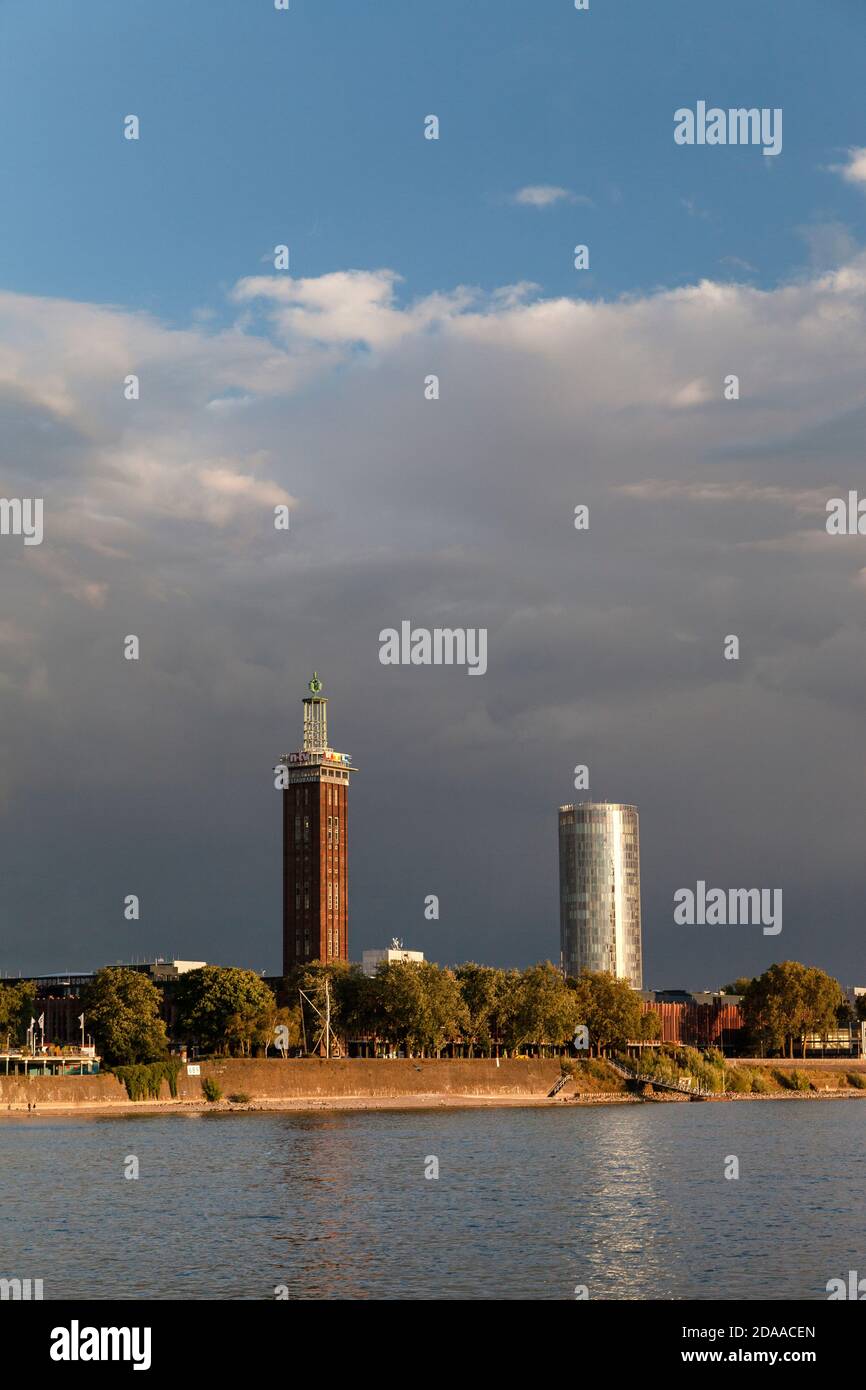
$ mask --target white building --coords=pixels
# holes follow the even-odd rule
[[[424,963],[424,952],[405,950],[401,941],[394,937],[389,948],[365,950],[362,955],[362,970],[364,975],[370,977],[375,976],[380,965],[394,963]]]
[[[206,966],[207,962],[203,961],[175,960],[166,960],[158,957],[155,961],[146,963],[143,967],[138,967],[146,970],[152,979],[158,981],[175,979],[186,973]]]

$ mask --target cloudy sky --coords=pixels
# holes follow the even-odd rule
[[[276,971],[280,962],[280,809],[271,766],[299,741],[302,694],[315,667],[328,694],[331,742],[359,765],[350,796],[350,948],[352,957],[397,935],[435,960],[520,965],[559,954],[556,807],[575,798],[574,765],[588,764],[592,797],[637,803],[641,813],[645,983],[704,988],[793,956],[863,984],[866,539],[826,534],[826,500],[866,487],[866,110],[862,97],[863,5],[847,3],[740,3],[695,12],[645,0],[594,0],[585,14],[566,1],[292,1],[286,13],[267,0],[89,1],[85,8],[7,0],[0,7],[3,218],[0,224],[0,494],[45,499],[44,543],[0,535],[0,971],[45,972],[167,954]],[[783,888],[784,931],[673,925],[673,892],[701,879],[713,886]],[[674,145],[674,110],[697,103],[783,108],[783,151]],[[488,671],[380,665],[378,632],[407,619],[418,627],[486,627]],[[124,921],[123,898],[140,895],[141,920]],[[280,502],[292,508],[289,534],[272,526]],[[590,246],[590,270],[574,270],[575,244]],[[124,660],[125,635],[140,637],[141,660]],[[140,140],[122,138],[127,114],[140,116]],[[439,895],[440,921],[424,920],[424,898]],[[273,269],[277,244],[290,246],[290,270]],[[740,661],[723,659],[728,634],[740,637]],[[123,398],[128,373],[140,377],[140,400]],[[439,376],[440,400],[424,399],[427,375]],[[422,135],[428,114],[440,119],[438,142]],[[739,376],[740,400],[724,399],[728,375]],[[589,506],[589,530],[573,528],[579,504]]]

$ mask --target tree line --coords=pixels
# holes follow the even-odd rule
[[[599,1056],[636,1041],[650,1041],[661,1036],[660,1019],[624,981],[604,972],[565,978],[548,960],[522,970],[505,970],[470,962],[451,969],[428,963],[385,963],[373,977],[365,976],[358,965],[313,963],[299,968],[283,982],[282,997],[291,1002],[279,1007],[273,989],[252,970],[206,966],[183,974],[167,991],[174,1035],[209,1055],[270,1055],[279,1042],[289,1055],[311,1053],[322,1031],[322,1018],[328,1010],[337,1048],[345,1053],[349,1041],[363,1040],[374,1053],[400,1050],[411,1056],[436,1057],[453,1045],[470,1056],[517,1055],[523,1050],[561,1050],[571,1044],[578,1026],[587,1028],[590,1054]],[[741,994],[749,1048],[792,1055],[808,1033],[825,1034],[853,1017],[838,982],[817,968],[784,961],[754,979],[740,979],[726,989]],[[82,1006],[99,1052],[110,1066],[157,1061],[169,1054],[164,994],[144,973],[127,967],[101,969],[83,992]],[[6,1033],[14,1045],[23,1041],[35,999],[32,984],[0,984],[0,1038]],[[866,999],[859,1001],[860,1018],[866,1017]]]
[[[639,996],[613,975],[587,975],[569,980],[549,961],[518,971],[467,963],[452,970],[432,963],[387,963],[372,977],[365,976],[358,965],[313,963],[299,968],[283,982],[283,996],[295,1002],[279,1007],[272,988],[250,970],[206,966],[186,973],[171,985],[170,1005],[174,1015],[173,1034],[209,1054],[251,1056],[272,1054],[279,1039],[288,1054],[310,1053],[322,1035],[322,1018],[328,1013],[337,1050],[346,1051],[349,1040],[363,1039],[375,1052],[399,1049],[411,1056],[438,1057],[447,1046],[458,1045],[472,1056],[515,1055],[525,1048],[560,1049],[570,1043],[579,1024],[588,1027],[594,1051],[658,1033],[658,1017],[643,1013]],[[109,1065],[149,1062],[167,1055],[168,1040],[162,991],[142,972],[109,966],[98,972],[83,994],[82,1005],[99,1051]]]

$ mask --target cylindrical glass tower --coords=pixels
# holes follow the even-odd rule
[[[593,972],[609,972],[628,981],[634,989],[642,989],[641,909],[640,896],[639,816],[635,805],[587,802],[559,807],[560,912],[562,966],[567,975],[577,976],[583,968]]]

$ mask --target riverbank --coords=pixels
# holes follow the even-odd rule
[[[689,1097],[658,1094],[652,1097],[624,1092],[605,1094],[513,1097],[417,1095],[394,1098],[335,1097],[326,1099],[298,1098],[292,1100],[252,1101],[245,1103],[148,1100],[120,1102],[110,1104],[82,1103],[70,1106],[55,1102],[37,1105],[28,1112],[26,1106],[0,1110],[0,1123],[37,1123],[41,1120],[99,1118],[118,1116],[173,1114],[191,1116],[262,1112],[277,1113],[356,1112],[427,1110],[544,1108],[566,1105],[570,1108],[651,1104],[690,1103]],[[784,1101],[799,1102],[866,1099],[866,1092],[838,1090],[818,1093],[772,1092],[759,1095],[722,1093],[705,1098],[704,1103]]]
[[[131,1096],[120,1078],[110,1073],[79,1077],[0,1077],[0,1116],[45,1112],[119,1113],[140,1110],[238,1110],[251,1106],[265,1109],[390,1108],[408,1105],[425,1108],[439,1104],[544,1103],[561,1074],[558,1060],[486,1059],[269,1059],[215,1059],[179,1067],[173,1093],[167,1078],[156,1076],[151,1096],[145,1086]],[[590,1089],[621,1089],[615,1079],[604,1087],[598,1079],[589,1081]]]
[[[218,1059],[180,1067],[174,1097],[165,1078],[157,1081],[154,1095],[133,1100],[121,1080],[111,1073],[80,1077],[0,1077],[0,1121],[140,1114],[226,1114],[256,1111],[284,1112],[409,1110],[691,1103],[689,1095],[636,1088],[602,1060],[575,1062],[572,1073],[554,1097],[549,1094],[562,1077],[559,1059],[453,1059],[269,1059]],[[866,1081],[866,1061],[781,1062],[744,1059],[731,1065],[762,1070],[770,1090],[721,1092],[702,1098],[707,1102],[782,1100],[866,1099],[866,1089],[849,1083],[849,1078]],[[208,1101],[203,1089],[206,1084],[216,1098]]]
[[[567,1101],[571,1104],[641,1104],[641,1097],[624,1093],[585,1098],[534,1096],[421,1095],[366,1098],[350,1096],[321,1099],[307,1097],[288,1100],[256,1100],[242,1103],[150,1100],[110,1104],[80,1103],[73,1106],[54,1103],[36,1106],[35,1110],[7,1109],[0,1111],[0,1121],[37,1121],[41,1118],[62,1119],[101,1117],[114,1115],[171,1114],[188,1116],[260,1112],[276,1113],[317,1112],[394,1111],[444,1109],[536,1108],[560,1105]]]

